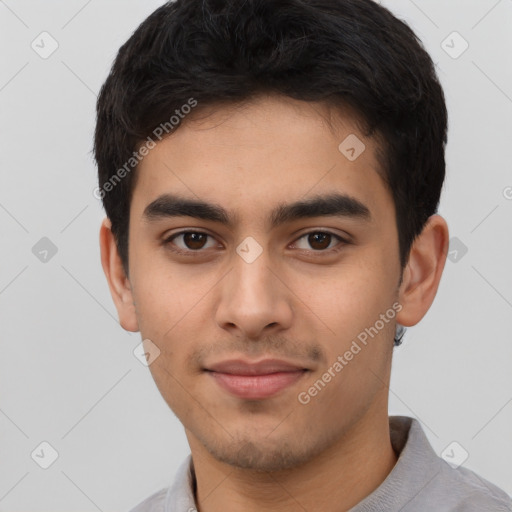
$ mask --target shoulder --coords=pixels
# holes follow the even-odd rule
[[[129,511],[131,512],[190,512],[195,510],[194,488],[195,476],[193,469],[193,463],[190,453],[182,462],[177,471],[172,485],[161,489],[150,496]]]
[[[444,462],[442,470],[436,479],[440,491],[439,496],[446,504],[447,510],[453,510],[459,512],[479,512],[483,510],[492,511],[512,512],[512,500],[508,494],[490,482],[481,477],[469,469],[461,467],[453,468]]]
[[[424,512],[434,510],[438,512],[479,512],[483,511],[512,512],[512,500],[507,493],[469,469],[462,466],[453,466],[436,454],[428,440],[418,420],[407,417],[395,416],[390,418],[390,431],[393,448],[399,456],[397,463],[383,485],[374,493],[373,500],[368,500],[368,504],[379,503],[400,505],[402,512]]]
[[[168,488],[164,488],[159,491],[153,494],[140,503],[128,512],[165,512],[165,500],[168,492]]]

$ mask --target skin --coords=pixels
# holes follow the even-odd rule
[[[100,238],[102,263],[122,327],[156,343],[162,353],[149,367],[161,394],[184,426],[192,454],[197,480],[197,502],[200,512],[323,510],[337,512],[350,509],[381,484],[397,461],[389,437],[388,398],[395,321],[409,327],[420,321],[434,300],[446,259],[449,238],[447,223],[438,215],[433,215],[413,245],[401,284],[395,209],[392,197],[377,171],[376,142],[360,133],[355,116],[340,114],[332,127],[326,120],[329,113],[324,105],[275,96],[262,96],[242,105],[211,109],[209,117],[187,119],[171,136],[159,142],[140,163],[130,211],[129,246],[129,278],[125,275],[108,219],[101,225]],[[203,368],[218,361],[240,357],[257,360],[270,356],[296,362],[309,369],[299,381],[270,398],[251,402],[231,395],[219,387]],[[269,231],[265,219],[274,206],[336,191],[350,195],[370,207],[371,223],[360,219],[325,216],[292,221]],[[171,217],[149,222],[143,217],[145,207],[165,191],[218,204],[238,216],[233,227],[189,217]],[[374,324],[397,301],[402,310],[305,406],[296,399],[300,391],[307,391],[338,358],[346,352],[357,335]],[[212,236],[187,246],[184,236],[173,239],[174,247],[201,253],[191,257],[175,255],[163,241],[179,231],[196,229]],[[337,147],[350,134],[355,134],[367,147],[355,161],[349,161]],[[261,245],[262,254],[249,264],[236,253],[237,246],[249,235]],[[332,237],[322,246],[304,234],[327,232],[352,240],[347,245]]]

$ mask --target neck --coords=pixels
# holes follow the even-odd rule
[[[261,472],[233,467],[214,459],[195,439],[191,444],[197,488],[196,500],[199,512],[259,512],[263,510],[271,512],[287,512],[301,510],[347,511],[373,492],[384,480],[394,467],[397,458],[390,441],[389,424],[387,408],[377,416],[369,413],[359,420],[328,449],[301,466],[276,472]]]

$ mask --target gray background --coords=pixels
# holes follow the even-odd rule
[[[176,468],[190,451],[181,425],[162,399],[147,369],[133,354],[141,334],[125,332],[119,325],[99,259],[98,232],[103,210],[92,192],[97,182],[91,153],[96,97],[118,48],[160,1],[68,0],[26,1],[0,0],[1,65],[0,70],[1,175],[0,200],[1,251],[0,280],[1,355],[0,360],[0,511],[126,510],[173,480]],[[463,464],[512,494],[512,374],[511,369],[512,349],[512,143],[512,0],[392,0],[383,3],[413,27],[436,62],[446,94],[450,118],[446,184],[439,213],[446,217],[452,235],[451,252],[434,305],[420,324],[406,332],[403,346],[395,351],[390,392],[390,413],[418,417],[438,455],[455,440],[455,457],[469,456]],[[60,455],[48,469],[42,469],[30,455],[35,449],[42,461],[50,452],[38,445],[46,440]],[[30,46],[33,41],[48,50],[52,42],[38,35],[45,30],[58,42],[58,49],[45,60]],[[451,32],[458,31],[470,47],[456,59],[464,43]],[[51,240],[58,252],[40,252],[48,249],[44,236]]]

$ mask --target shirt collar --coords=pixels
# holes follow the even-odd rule
[[[348,512],[372,512],[388,510],[398,510],[396,507],[413,500],[435,477],[442,469],[443,461],[436,454],[432,448],[418,420],[404,416],[389,416],[391,443],[393,448],[398,457],[397,463],[379,487]],[[196,480],[192,457],[190,453],[179,467],[173,484],[167,492],[165,503],[165,512],[183,511],[187,512],[196,510],[195,496],[196,490]]]
[[[376,512],[394,510],[400,510],[408,503],[413,501],[435,478],[444,468],[445,463],[434,451],[427,438],[418,420],[404,416],[389,416],[391,444],[398,457],[398,459],[392,470],[378,488],[352,508],[348,512]]]
[[[196,480],[192,457],[190,453],[179,467],[173,484],[169,489],[166,496],[165,505],[165,512],[174,512],[178,511],[191,512],[197,510],[194,496],[196,491]]]

